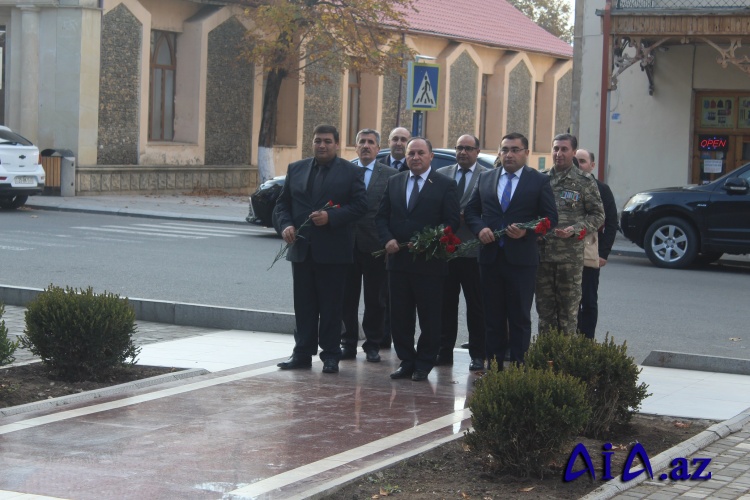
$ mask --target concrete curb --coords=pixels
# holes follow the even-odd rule
[[[293,334],[295,327],[295,317],[293,313],[288,313],[175,302],[162,301],[134,298],[128,298],[129,303],[133,306],[137,320],[185,326],[222,329],[232,329],[276,333]],[[0,302],[9,305],[24,307],[38,296],[43,290],[34,288],[18,287],[0,284]]]
[[[643,362],[641,366],[649,366],[676,369],[692,370],[732,374],[746,375],[750,375],[750,360],[744,359],[731,358],[675,352],[661,351],[655,350],[650,353]]]
[[[115,215],[136,217],[174,219],[201,222],[215,222],[239,224],[246,225],[248,224],[244,217],[239,217],[216,215],[202,215],[164,211],[123,208],[112,208],[106,207],[96,208],[85,206],[79,206],[73,205],[65,207],[61,206],[45,205],[37,205],[33,203],[27,202],[27,207],[39,210],[48,210],[66,212],[72,212]]]
[[[35,411],[47,410],[78,403],[87,402],[99,398],[118,395],[130,390],[143,388],[211,373],[204,369],[194,368],[138,380],[104,388],[84,392],[16,406],[0,409],[0,417],[5,417]]]
[[[661,453],[650,460],[655,478],[659,476],[659,472],[670,467],[673,459],[679,457],[687,457],[698,451],[731,434],[740,431],[750,420],[750,407],[734,417],[714,425],[693,437]],[[651,479],[645,474],[641,474],[636,478],[626,483],[619,482],[612,480],[583,497],[579,500],[607,500],[644,482]]]

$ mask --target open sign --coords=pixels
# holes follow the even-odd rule
[[[699,151],[727,151],[728,147],[728,136],[719,136],[699,135]]]

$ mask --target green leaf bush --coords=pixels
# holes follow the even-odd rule
[[[95,294],[91,287],[81,290],[68,287],[62,288],[51,285],[28,305],[25,315],[26,325],[25,334],[20,343],[38,357],[59,377],[66,380],[101,380],[115,369],[127,364],[134,364],[140,351],[134,344],[132,337],[136,330],[135,314],[126,299],[111,293]]]
[[[0,366],[12,363],[15,359],[14,354],[19,345],[19,341],[11,341],[8,336],[8,331],[5,322],[2,318],[5,312],[5,308],[3,304],[0,303]]]
[[[523,477],[534,475],[541,477],[549,468],[549,464],[580,431],[586,423],[590,412],[585,396],[586,386],[576,378],[547,369],[535,369],[512,366],[502,371],[497,371],[497,364],[493,361],[493,367],[477,383],[468,405],[472,413],[472,428],[465,436],[466,442],[474,451],[490,454],[496,469]]]
[[[633,358],[628,356],[626,342],[618,346],[608,334],[601,343],[593,339],[589,339],[581,334],[566,335],[554,330],[536,337],[524,358],[527,366],[535,368],[550,368],[556,372],[571,375],[583,381],[587,387],[587,399],[592,411],[591,417],[583,432],[585,436],[596,438],[606,438],[615,426],[628,423],[640,407],[643,400],[649,396],[646,383],[638,384],[638,376],[641,372]]]

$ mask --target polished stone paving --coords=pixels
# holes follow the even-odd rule
[[[475,376],[468,372],[469,354],[457,348],[453,367],[436,367],[425,383],[391,379],[387,376],[399,365],[392,350],[381,351],[382,363],[366,363],[361,352],[356,360],[342,361],[340,374],[321,374],[322,363],[316,360],[310,370],[279,371],[274,364],[290,354],[294,340],[288,335],[254,332],[199,329],[139,322],[142,364],[208,369],[213,373],[77,403],[0,418],[0,499],[58,498],[76,500],[109,498],[172,499],[306,498],[459,436],[471,425],[466,403]],[[750,406],[750,377],[649,367],[644,367],[640,379],[648,384],[651,395],[640,410],[646,413],[718,420],[729,419]],[[723,498],[735,491],[738,499],[748,492],[747,459],[750,437],[738,432],[714,443],[728,448],[723,467],[738,474],[717,472]],[[663,485],[646,484],[625,492],[621,498],[661,498],[666,492]],[[683,498],[705,495],[705,484],[677,484]],[[16,334],[20,308],[9,307],[9,328]]]

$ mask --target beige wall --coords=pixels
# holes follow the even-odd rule
[[[79,165],[96,167],[99,99],[101,16],[97,0],[65,0],[52,4],[46,0],[26,0],[22,10],[15,1],[0,0],[0,18],[8,26],[6,80],[6,123],[38,143],[41,148],[71,148],[77,156]],[[243,10],[238,7],[225,7],[196,16],[206,5],[185,0],[103,0],[103,14],[123,4],[142,25],[138,111],[138,165],[187,166],[202,165],[205,155],[207,36],[212,29]],[[488,152],[494,153],[505,130],[506,88],[509,69],[520,63],[526,65],[535,82],[545,85],[545,99],[539,102],[550,109],[530,118],[532,124],[531,141],[542,131],[534,121],[554,116],[554,86],[561,60],[541,54],[527,54],[429,36],[407,36],[407,43],[422,55],[433,57],[441,66],[440,110],[427,113],[427,134],[437,147],[450,147],[448,121],[451,65],[465,53],[478,66],[477,95],[481,92],[482,74],[490,75],[490,91]],[[155,143],[148,141],[150,34],[153,29],[177,32],[177,67],[175,101],[175,141]],[[284,173],[287,164],[301,157],[305,132],[299,124],[304,123],[305,89],[295,83],[286,83],[283,104],[285,117],[296,117],[296,125],[280,135],[285,143],[273,148],[277,174]],[[384,80],[381,76],[363,75],[360,127],[381,128]],[[252,124],[252,145],[257,144],[263,95],[263,83],[260,68],[256,69]],[[339,128],[346,134],[347,104],[343,99]],[[479,99],[472,113],[476,116],[474,129],[465,132],[479,134]],[[342,157],[355,157],[354,148],[343,148]],[[246,28],[252,29],[251,21],[239,15]],[[535,165],[535,156],[547,154],[542,151],[533,153],[531,165]],[[252,161],[257,162],[257,149],[252,147]],[[389,130],[380,130],[387,137]]]

